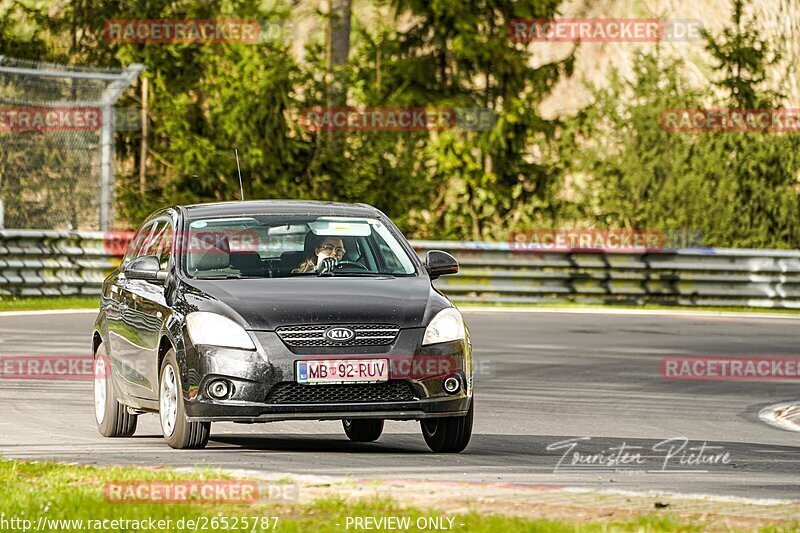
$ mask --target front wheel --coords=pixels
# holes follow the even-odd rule
[[[197,449],[206,447],[210,433],[210,422],[189,422],[186,417],[180,376],[174,350],[170,350],[165,356],[161,369],[159,387],[159,415],[163,434],[169,446],[178,449]]]
[[[381,436],[384,426],[384,419],[344,419],[343,422],[344,431],[349,439],[354,442],[372,442],[376,440]]]
[[[446,417],[423,420],[420,423],[424,438],[431,451],[438,453],[458,453],[464,450],[470,441],[472,431],[474,410],[474,397],[466,416]]]
[[[95,354],[94,367],[94,396],[95,418],[99,433],[105,437],[131,437],[136,431],[138,416],[129,413],[127,407],[118,401],[113,388],[111,364],[103,344],[99,345]]]

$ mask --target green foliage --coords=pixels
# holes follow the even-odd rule
[[[741,109],[753,109],[765,106],[772,106],[783,97],[774,91],[766,91],[760,88],[767,79],[767,69],[780,59],[780,54],[776,52],[767,40],[763,39],[755,16],[745,16],[745,10],[752,3],[748,0],[733,0],[730,25],[723,29],[720,36],[716,37],[704,29],[702,32],[707,44],[707,49],[714,61],[713,67],[722,77],[715,83],[727,92],[727,99],[731,105]]]
[[[40,57],[46,53],[47,48],[41,22],[46,20],[45,8],[41,7],[31,7],[24,3],[13,1],[8,4],[0,6],[0,55],[6,55],[10,57]]]
[[[142,196],[138,191],[138,179],[133,175],[123,187],[122,204],[128,219],[135,221],[158,204],[236,200],[239,196],[234,147],[239,149],[246,197],[293,196],[294,178],[302,169],[302,160],[311,147],[291,134],[285,113],[294,103],[291,96],[298,71],[285,44],[275,39],[257,43],[176,43],[165,45],[124,44],[115,53],[124,62],[141,62],[148,66],[146,74],[152,83],[149,115],[152,119],[151,151],[154,162],[148,176],[149,189]],[[191,3],[192,11],[177,9],[166,3],[160,11],[147,13],[149,18],[254,19],[275,25],[285,24],[287,13],[279,10],[261,11],[258,2],[242,1],[220,6]],[[133,13],[124,13],[117,18],[136,18]]]
[[[662,109],[718,106],[740,108],[780,106],[783,97],[767,88],[767,74],[781,51],[763,40],[745,0],[735,0],[729,24],[717,35],[705,34],[715,80],[701,88],[687,86],[681,63],[656,54],[636,56],[632,71],[612,75],[602,88],[595,89],[595,102],[572,118],[548,119],[537,111],[562,77],[573,75],[574,54],[552,64],[541,62],[535,46],[509,40],[508,23],[517,18],[547,18],[557,15],[561,0],[373,0],[381,14],[372,26],[362,28],[354,18],[349,64],[336,74],[347,89],[347,104],[372,108],[423,107],[432,109],[473,108],[490,110],[497,119],[486,130],[321,132],[303,130],[298,119],[305,109],[327,106],[326,53],[324,35],[309,39],[301,62],[292,56],[286,36],[257,43],[118,44],[102,38],[105,21],[120,19],[254,19],[278,26],[292,21],[291,2],[156,0],[93,3],[88,0],[71,0],[57,13],[38,0],[17,0],[0,7],[0,53],[31,59],[104,66],[144,63],[150,86],[146,192],[139,192],[140,132],[120,132],[117,137],[117,172],[118,214],[122,223],[131,227],[154,208],[167,204],[233,200],[239,197],[233,148],[239,148],[247,198],[297,198],[371,203],[391,216],[410,237],[437,239],[505,240],[514,229],[580,226],[698,231],[711,246],[799,247],[800,220],[797,135],[770,133],[675,133],[660,127]],[[137,90],[130,90],[119,106],[139,107]]]
[[[417,20],[417,24],[402,32],[386,32],[385,37],[386,59],[381,66],[382,84],[374,96],[379,101],[394,105],[489,109],[498,119],[489,131],[467,131],[459,129],[431,133],[415,169],[416,181],[423,185],[420,205],[414,212],[417,232],[431,237],[477,240],[506,237],[510,227],[525,213],[542,207],[552,219],[559,203],[552,191],[559,188],[561,175],[551,147],[559,122],[544,120],[537,112],[539,103],[548,95],[561,76],[572,74],[573,57],[536,67],[530,67],[529,47],[508,38],[509,23],[515,18],[553,17],[559,2],[509,1],[485,0],[474,2],[443,0],[432,2],[413,0],[392,0],[391,4],[401,18]]]
[[[627,78],[615,72],[606,88],[595,90],[596,103],[571,120],[563,144],[562,156],[575,161],[573,172],[588,176],[582,197],[594,224],[599,226],[668,231],[678,229],[700,232],[707,246],[796,248],[800,246],[800,142],[796,134],[769,132],[673,132],[662,127],[662,111],[708,107],[713,97],[710,92],[693,89],[684,84],[680,61],[662,59],[658,54],[636,56],[631,75]],[[719,37],[706,34],[709,50],[716,61],[715,67],[719,80],[714,84],[727,96],[714,104],[720,107],[750,108],[775,105],[779,96],[760,89],[771,53],[768,44],[759,38],[756,29],[741,23],[743,4],[737,1],[730,25]]]

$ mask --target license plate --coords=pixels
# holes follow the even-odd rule
[[[389,374],[388,359],[362,359],[360,360],[309,360],[296,362],[296,379],[297,383],[312,384],[370,383],[387,381]]]

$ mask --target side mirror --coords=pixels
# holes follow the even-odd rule
[[[459,271],[459,267],[455,258],[450,254],[446,252],[438,250],[429,250],[426,255],[425,267],[432,280],[444,275],[454,274]]]
[[[137,279],[159,284],[163,284],[168,276],[168,271],[160,269],[160,264],[157,256],[142,256],[131,261],[125,268],[124,272],[127,279]]]

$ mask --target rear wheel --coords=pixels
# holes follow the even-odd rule
[[[99,345],[95,355],[94,366],[94,396],[95,418],[100,434],[106,437],[131,437],[135,432],[137,425],[138,416],[129,413],[127,407],[118,401],[113,388],[111,365],[103,344]]]
[[[436,418],[422,421],[420,423],[424,439],[431,450],[437,453],[458,453],[464,450],[470,441],[472,431],[474,408],[474,397],[466,416]]]
[[[371,442],[376,440],[381,436],[384,426],[384,419],[344,419],[343,422],[344,431],[349,439],[354,442]]]
[[[159,415],[163,434],[169,446],[178,449],[197,449],[205,447],[208,441],[210,433],[210,422],[189,422],[186,417],[180,376],[174,350],[170,350],[164,358],[161,369],[159,385]]]

